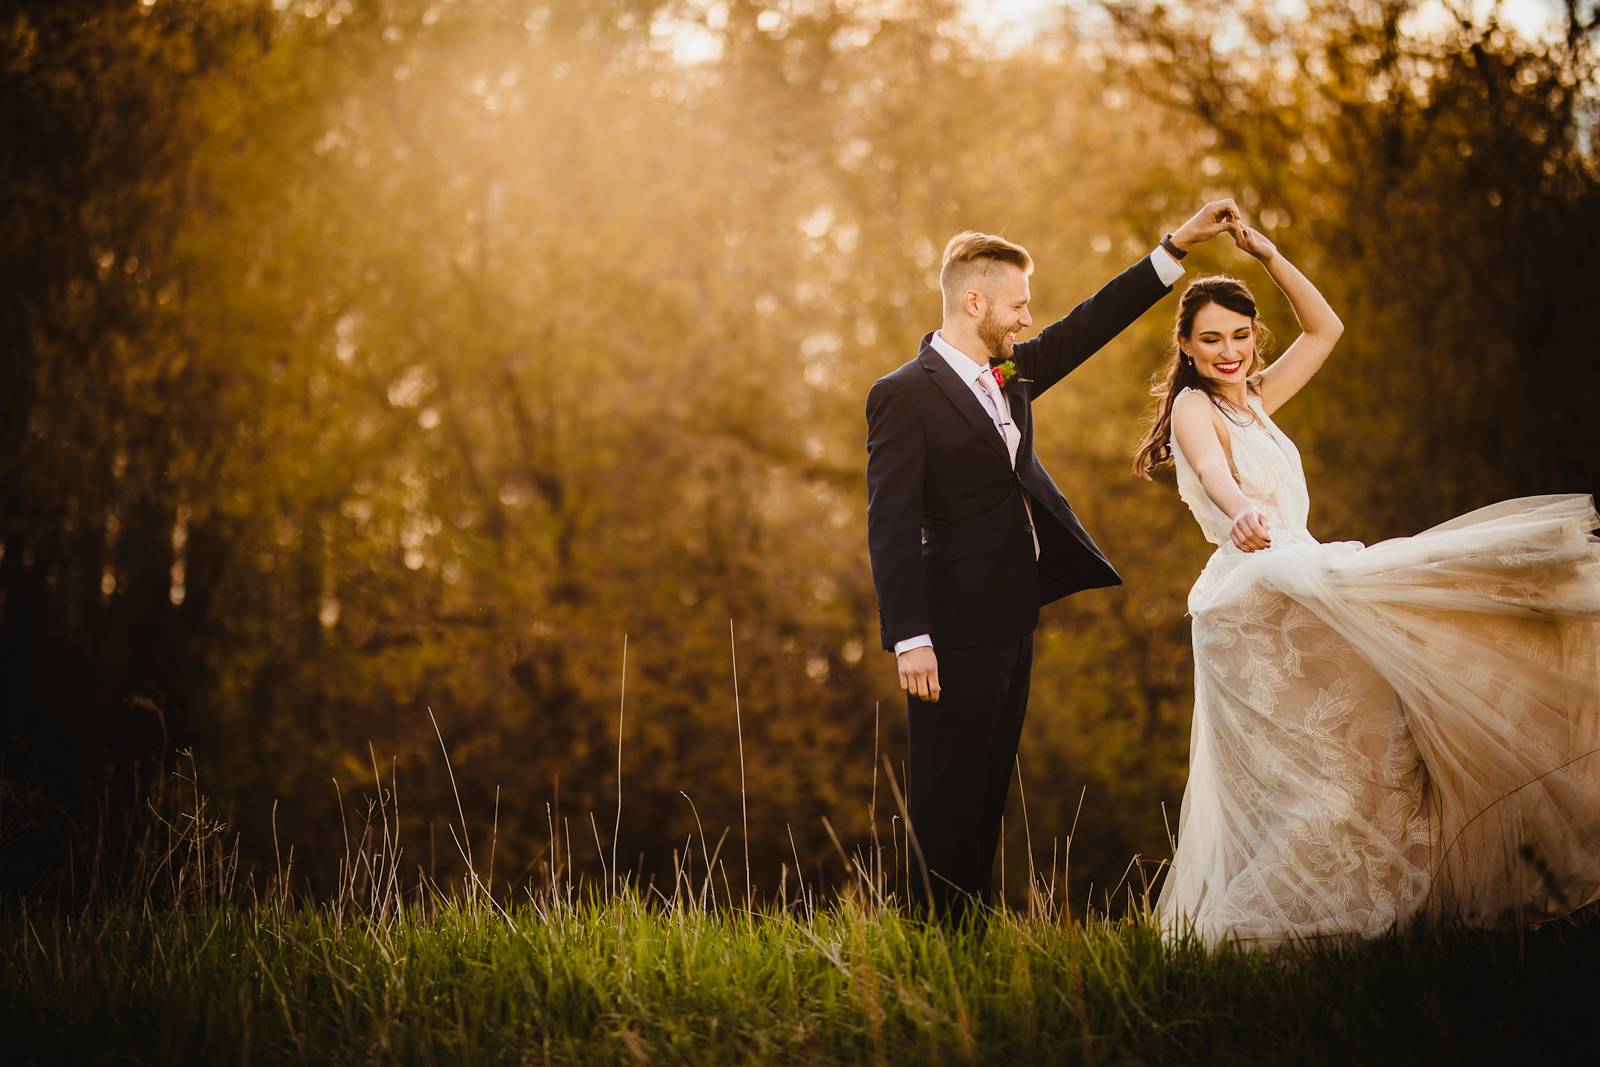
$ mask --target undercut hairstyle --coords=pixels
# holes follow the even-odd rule
[[[996,263],[1009,263],[1030,276],[1034,268],[1032,258],[1025,248],[1000,236],[976,231],[963,231],[950,238],[944,250],[940,275],[943,309],[947,313],[959,306],[962,295],[968,288],[976,287],[987,293],[988,288],[984,280]]]

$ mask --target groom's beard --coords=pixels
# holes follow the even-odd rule
[[[1010,357],[1004,347],[1006,335],[1009,331],[993,316],[992,312],[986,311],[977,328],[978,337],[985,347],[991,360],[1003,361]]]

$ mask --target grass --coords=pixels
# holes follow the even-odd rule
[[[37,898],[7,899],[0,908],[0,1018],[9,1063],[734,1064],[1138,1063],[1283,1064],[1522,1062],[1588,1043],[1600,948],[1600,922],[1576,917],[1530,930],[1417,929],[1368,942],[1328,941],[1260,952],[1163,937],[1149,918],[1148,900],[1130,894],[1130,918],[1066,914],[1042,876],[1030,888],[1027,910],[995,910],[983,933],[919,922],[899,908],[882,864],[856,864],[858,880],[824,902],[814,890],[746,904],[716,860],[683,867],[670,895],[614,875],[575,881],[568,867],[513,900],[496,900],[470,868],[458,884],[440,886],[424,875],[402,892],[397,828],[384,789],[347,849],[336,893],[322,900],[291,893],[288,862],[261,890],[238,878],[237,849],[188,777],[148,807],[153,816],[117,860],[104,827],[97,833],[91,890],[74,907]]]
[[[1056,873],[1029,871],[1025,910],[995,910],[983,935],[910,919],[897,904],[901,860],[916,846],[905,834],[852,859],[832,840],[856,880],[828,898],[803,883],[767,901],[735,888],[702,831],[698,858],[686,848],[669,895],[616,870],[591,819],[602,877],[579,879],[552,823],[548,878],[509,900],[486,889],[459,801],[460,833],[450,829],[467,874],[445,887],[421,871],[403,888],[397,807],[373,760],[376,797],[346,843],[335,892],[318,900],[292,891],[293,850],[263,887],[239,876],[237,840],[209,812],[190,758],[190,774],[164,779],[127,835],[100,825],[76,847],[87,884],[71,893],[0,898],[0,1019],[8,1063],[660,1064],[845,1063],[1315,1064],[1528,1062],[1592,1044],[1589,1014],[1600,990],[1600,923],[1591,914],[1514,930],[1414,929],[1368,942],[1329,940],[1264,951],[1164,937],[1150,919],[1148,892],[1127,891],[1127,917],[1069,912],[1056,894]],[[0,775],[0,805],[14,830],[21,796]],[[484,877],[494,885],[492,833]],[[903,797],[892,774],[887,782],[903,815]]]
[[[818,912],[663,909],[627,891],[564,903],[532,900],[506,911],[464,901],[355,917],[332,906],[206,905],[164,910],[123,908],[68,919],[14,908],[0,919],[0,1017],[13,1063],[929,1063],[1397,1063],[1516,1062],[1589,1043],[1600,924],[1564,924],[1526,932],[1422,934],[1262,953],[1163,940],[1145,920],[1050,923],[1007,911],[994,916],[980,945],[970,930],[933,928],[850,896]]]

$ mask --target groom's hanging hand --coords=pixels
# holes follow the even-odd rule
[[[1186,251],[1194,245],[1208,241],[1222,232],[1229,231],[1242,223],[1242,217],[1232,197],[1208,202],[1178,229],[1171,235],[1171,242],[1181,251]]]
[[[932,646],[923,646],[905,651],[897,657],[899,679],[901,688],[925,701],[938,703],[940,692],[936,657]]]

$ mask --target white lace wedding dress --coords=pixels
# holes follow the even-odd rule
[[[1590,495],[1530,496],[1487,506],[1416,535],[1376,543],[1318,542],[1307,530],[1309,499],[1299,452],[1252,395],[1250,404],[1264,425],[1230,426],[1232,456],[1244,491],[1271,522],[1272,547],[1249,554],[1231,545],[1228,519],[1209,498],[1175,439],[1172,443],[1179,492],[1216,550],[1189,593],[1196,680],[1189,777],[1178,823],[1175,854],[1155,907],[1168,930],[1192,927],[1207,944],[1231,937],[1258,944],[1331,933],[1374,936],[1416,918],[1487,923],[1560,914],[1595,898],[1600,884],[1600,542],[1590,534],[1600,522]]]

